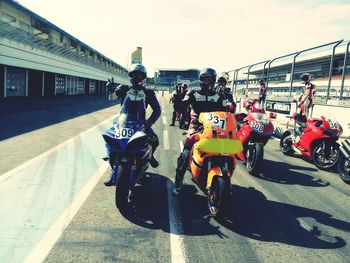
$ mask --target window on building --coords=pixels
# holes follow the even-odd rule
[[[14,25],[16,24],[16,18],[2,11],[0,14],[1,15],[0,17],[1,21]]]
[[[21,29],[27,33],[31,32],[30,31],[30,28],[28,24],[22,21],[19,21],[19,26]]]

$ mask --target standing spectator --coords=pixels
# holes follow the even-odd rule
[[[108,79],[106,85],[107,91],[110,91],[112,88],[112,83],[110,79]]]
[[[259,82],[260,87],[259,90],[259,96],[258,101],[259,103],[262,107],[263,109],[265,106],[266,97],[267,93],[267,89],[265,83],[263,79],[260,79]]]
[[[181,95],[182,97],[181,90],[181,84],[179,84],[175,86],[177,87],[173,93],[172,97],[171,97],[169,102],[173,103],[173,109],[172,122],[170,125],[170,126],[174,126],[175,124],[175,122],[178,116],[181,112],[181,102],[182,100]]]
[[[111,80],[111,84],[113,89],[117,88],[116,87],[116,82],[115,84],[114,79],[112,76]]]
[[[108,79],[106,85],[106,91],[108,96],[108,100],[112,100],[115,99],[113,95],[114,89],[112,86],[112,83],[110,79]]]
[[[305,116],[307,120],[309,118],[310,108],[311,110],[314,104],[313,101],[315,95],[316,87],[315,85],[311,83],[311,74],[309,73],[305,73],[301,76],[301,80],[304,85],[305,85],[303,93],[300,97],[299,100],[299,106],[301,110],[301,114]]]
[[[230,111],[230,112],[235,113],[236,105],[234,101],[233,100],[233,96],[229,87],[226,87],[228,80],[229,77],[227,73],[223,72],[225,73],[220,74],[222,75],[218,78],[217,82],[217,86],[215,87],[215,91],[218,93],[222,94],[225,99],[226,106],[229,107]]]

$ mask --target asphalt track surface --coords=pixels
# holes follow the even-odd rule
[[[26,102],[25,111],[21,111],[16,108],[7,111],[7,118],[0,114],[0,256],[1,262],[20,262],[34,258],[40,254],[46,262],[349,262],[350,243],[350,187],[340,180],[336,173],[320,171],[310,162],[298,156],[288,157],[280,153],[277,140],[271,139],[265,147],[264,161],[259,174],[255,176],[248,175],[243,164],[238,163],[232,182],[232,197],[224,218],[214,219],[209,216],[204,194],[193,184],[187,172],[185,179],[184,188],[180,197],[174,197],[171,193],[176,162],[184,136],[178,127],[169,127],[172,109],[167,95],[158,97],[162,105],[162,115],[154,127],[161,141],[156,156],[162,165],[155,169],[149,169],[148,175],[141,184],[136,187],[131,198],[131,209],[122,214],[115,208],[114,199],[115,189],[104,187],[103,182],[109,174],[108,168],[100,159],[104,154],[104,148],[100,133],[107,128],[118,108],[100,96],[54,100],[46,107],[44,103]],[[76,206],[76,214],[67,209],[80,195],[89,184],[92,191],[86,192],[86,198],[81,198],[82,204]],[[65,223],[54,227],[60,217]],[[9,109],[2,105],[1,112]]]

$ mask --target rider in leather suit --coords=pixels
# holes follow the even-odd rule
[[[147,76],[146,68],[141,64],[133,64],[129,71],[129,78],[131,83],[131,87],[124,85],[119,85],[115,90],[113,89],[108,90],[108,94],[114,94],[119,99],[122,106],[120,112],[138,115],[140,120],[144,120],[145,124],[145,132],[149,137],[149,141],[152,147],[153,155],[159,143],[158,136],[154,132],[151,127],[158,119],[161,113],[161,109],[159,103],[153,90],[147,89],[144,86],[144,82]],[[149,104],[153,111],[150,117],[146,121],[146,109]],[[152,158],[150,161],[151,167],[157,167],[159,162],[155,159],[152,154]],[[105,182],[105,186],[110,186],[115,184],[111,175],[111,177]],[[113,158],[111,155],[109,158]]]
[[[199,126],[198,117],[201,112],[224,111],[227,109],[225,99],[223,95],[218,93],[213,90],[216,79],[216,73],[214,69],[208,68],[204,68],[200,73],[200,90],[198,91],[190,90],[186,95],[183,101],[184,106],[191,106],[191,122],[188,131],[188,136],[185,141],[184,148],[177,161],[177,164],[175,180],[175,186],[173,190],[174,194],[178,195],[182,187],[183,180],[189,161],[189,154],[192,147],[195,142],[195,135],[190,135],[198,130]]]
[[[227,106],[229,106],[231,112],[234,113],[235,113],[236,108],[236,104],[233,99],[233,96],[229,87],[226,87],[228,79],[228,75],[225,72],[221,74],[222,75],[218,78],[217,83],[218,83],[215,89],[217,92],[223,95],[227,102]]]
[[[177,113],[180,113],[182,109],[181,108],[181,103],[182,97],[181,90],[181,86],[179,83],[176,87],[175,91],[174,91],[170,100],[173,104],[173,109],[172,122],[170,125],[170,126],[174,126],[175,125],[176,117]]]

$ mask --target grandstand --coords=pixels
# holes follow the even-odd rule
[[[64,95],[91,94],[101,94],[105,92],[105,84],[107,79],[113,77],[116,83],[127,83],[127,69],[97,51],[35,13],[13,0],[0,0],[0,98],[17,96],[24,97],[34,97]]]
[[[199,72],[201,72],[197,69],[157,69],[155,73],[154,80],[155,86],[156,84],[157,89],[168,89],[173,86],[179,83],[189,83],[187,84],[193,85],[197,83],[199,76]]]

